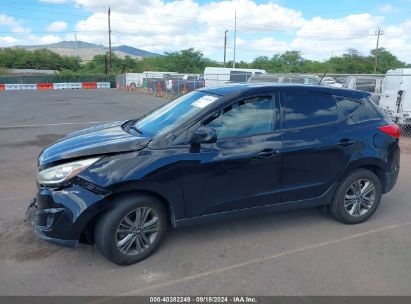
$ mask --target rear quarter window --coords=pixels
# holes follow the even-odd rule
[[[346,98],[342,97],[336,97],[337,102],[337,106],[348,116],[355,112],[362,107],[363,103],[363,102]]]
[[[353,114],[352,118],[358,123],[367,121],[372,120],[377,120],[381,119],[385,117],[384,115],[377,107],[372,101],[368,100],[364,102],[364,106],[358,111]]]

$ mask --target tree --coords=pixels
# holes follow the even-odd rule
[[[241,61],[236,63],[236,68],[250,68],[263,69],[271,73],[373,73],[375,49],[371,51],[370,55],[364,56],[356,49],[349,49],[341,56],[334,56],[323,62],[305,59],[299,51],[288,51],[282,54],[275,54],[271,57],[265,56],[256,57],[251,63]],[[61,56],[47,49],[40,49],[33,51],[29,51],[19,48],[0,48],[0,69],[6,70],[12,68],[52,69],[61,71],[68,77],[75,77],[75,75],[103,75],[105,71],[105,55],[96,55],[92,60],[82,64],[79,58],[72,56]],[[200,51],[191,48],[179,51],[167,53],[163,56],[151,57],[138,59],[127,56],[123,59],[112,54],[112,67],[110,73],[112,75],[129,72],[158,71],[164,71],[184,73],[203,73],[205,67],[210,66],[222,67],[222,63],[211,60]],[[385,73],[389,69],[406,67],[406,64],[384,48],[379,48],[379,56],[378,73]],[[232,60],[227,66],[232,66]]]
[[[283,73],[284,72],[291,73],[299,72],[301,69],[304,63],[305,59],[302,57],[301,52],[297,51],[287,51],[278,57],[279,62],[282,68]]]
[[[0,63],[1,67],[7,68],[26,69],[44,69],[61,70],[65,69],[78,70],[80,67],[80,60],[76,57],[62,56],[47,49],[40,49],[32,51],[28,51],[24,49],[14,48],[5,48],[0,50]]]
[[[403,68],[407,66],[406,65],[405,63],[400,61],[397,57],[385,49],[383,48],[379,48],[378,51],[378,58],[377,73],[385,74],[389,69],[399,68]],[[376,49],[372,49],[371,52],[372,58],[374,58],[376,53]]]
[[[196,51],[192,48],[187,49],[176,52],[165,53],[165,56],[162,56],[161,60],[164,68],[167,71],[173,71],[181,73],[202,73],[205,67],[214,63],[211,60],[205,57],[201,51]]]
[[[270,61],[269,57],[265,56],[262,56],[255,58],[251,64],[252,68],[259,69],[269,70],[270,68]]]
[[[266,71],[274,73],[282,71],[282,67],[281,63],[279,59],[280,55],[276,54],[269,58],[266,56],[262,56],[258,57],[252,62],[250,66],[251,68],[262,69],[266,70]]]
[[[329,66],[329,72],[336,73],[371,73],[373,69],[373,62],[371,58],[361,55],[359,51],[354,49],[348,49],[346,53],[344,53],[341,57],[335,56],[331,58],[327,62]]]

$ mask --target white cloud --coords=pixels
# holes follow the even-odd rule
[[[229,29],[228,53],[232,54],[234,21],[234,11],[237,11],[238,38],[237,43],[238,49],[237,56],[239,60],[249,60],[260,55],[269,56],[289,50],[301,50],[305,57],[313,59],[325,59],[332,54],[336,55],[341,54],[349,48],[354,48],[365,54],[375,47],[375,29],[382,24],[385,33],[381,38],[381,46],[391,51],[402,59],[411,62],[411,41],[409,35],[411,31],[411,20],[389,24],[384,17],[367,14],[354,14],[339,18],[314,17],[307,20],[300,11],[286,7],[283,0],[280,4],[272,2],[260,3],[250,0],[228,0],[203,3],[196,0],[42,0],[49,3],[64,2],[71,3],[88,11],[92,15],[74,24],[78,40],[107,45],[107,7],[111,4],[112,44],[117,45],[125,44],[155,52],[173,51],[191,47],[202,51],[213,59],[222,60],[224,30]],[[24,44],[47,41],[56,42],[58,38],[74,40],[74,32],[63,35],[25,36]],[[29,30],[22,27],[20,23],[8,16],[0,15],[0,24],[4,23],[15,30]],[[46,28],[51,32],[65,31],[69,25],[63,21],[55,21]],[[379,6],[379,12],[393,12],[396,8],[389,4]],[[6,44],[4,36],[0,42]],[[17,35],[20,44],[23,39]]]
[[[68,26],[68,24],[66,22],[62,21],[55,21],[53,22],[47,26],[47,31],[49,32],[53,32],[64,31]]]
[[[409,34],[411,31],[411,19],[408,19],[397,25],[392,25],[384,28],[384,34],[381,38],[381,46],[385,48],[390,51],[401,59],[407,61],[408,63],[411,62],[411,40]]]
[[[0,46],[12,46],[14,45],[19,41],[15,38],[10,36],[6,36],[2,37],[0,35]]]
[[[20,22],[11,16],[0,14],[0,26],[5,26],[9,28],[13,33],[19,33],[31,31],[27,28],[23,28],[25,27],[21,26]]]
[[[387,3],[389,4],[384,4],[379,6],[378,9],[379,12],[386,14],[399,12],[399,9],[395,7],[391,4]]]
[[[237,10],[238,24],[239,33],[245,35],[255,32],[269,32],[280,29],[284,31],[293,31],[303,24],[304,20],[301,12],[283,7],[277,4],[270,3],[266,4],[258,4],[250,0],[239,0],[215,2],[200,4],[192,0],[184,0],[167,2],[160,0],[145,0],[136,2],[132,0],[117,0],[112,6],[111,18],[112,22],[113,44],[126,44],[153,51],[168,51],[179,50],[183,48],[193,47],[202,51],[206,54],[210,54],[220,49],[223,41],[224,30],[228,28],[230,37],[232,38],[234,26],[234,11]],[[107,44],[107,15],[106,8],[109,1],[99,0],[75,0],[76,4],[95,12],[90,17],[77,23],[78,39],[99,43]]]
[[[47,35],[39,36],[35,35],[30,35],[28,38],[28,42],[29,40],[30,44],[46,44],[55,43],[61,41],[61,37],[54,35]]]
[[[374,32],[376,28],[383,21],[383,17],[378,17],[367,14],[356,14],[347,16],[343,18],[335,19],[326,19],[319,17],[315,17],[305,22],[301,28],[297,32],[295,37],[290,45],[291,48],[300,50],[308,57],[317,59],[330,56],[332,54],[337,55],[343,53],[346,49],[351,48],[357,49],[366,55],[371,49],[375,47],[375,41]]]
[[[143,0],[138,2],[131,0],[117,0],[112,6],[112,41],[114,45],[126,44],[156,52],[171,51],[194,47],[221,60],[224,30],[229,29],[229,53],[231,53],[234,24],[234,11],[237,11],[238,41],[237,59],[249,59],[259,55],[271,55],[289,50],[301,50],[306,57],[313,59],[322,59],[345,52],[349,48],[354,48],[365,54],[375,47],[375,29],[385,21],[384,17],[367,14],[354,14],[341,18],[329,18],[315,17],[311,19],[305,19],[300,11],[288,8],[276,3],[259,4],[250,0],[238,0],[214,2],[201,4],[193,0],[185,0],[166,2],[162,0]],[[107,7],[110,1],[106,0],[73,0],[79,5],[93,12],[90,17],[77,23],[78,39],[107,45]],[[381,46],[401,55],[402,59],[411,61],[411,55],[404,24],[389,28],[390,35],[386,34],[380,42],[387,42]],[[404,47],[408,52],[395,50],[399,46]],[[393,32],[400,31],[400,37]]]

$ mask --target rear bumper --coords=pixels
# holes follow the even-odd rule
[[[399,166],[394,169],[394,170],[389,172],[385,172],[385,180],[383,192],[384,194],[387,193],[393,189],[395,185],[398,178],[399,172]]]

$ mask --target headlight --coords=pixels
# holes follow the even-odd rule
[[[57,185],[62,183],[72,178],[91,165],[102,158],[98,157],[96,158],[92,158],[75,161],[66,163],[59,165],[40,171],[37,176],[37,183],[44,185]]]

